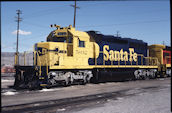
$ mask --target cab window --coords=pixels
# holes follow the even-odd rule
[[[68,37],[68,43],[72,43],[73,42],[73,38],[72,37]]]
[[[53,42],[66,42],[66,37],[53,37]]]
[[[54,31],[52,31],[49,35],[47,39],[48,42],[66,42],[67,38],[66,36],[62,36],[67,34],[64,33],[66,32],[60,32],[58,33],[58,37],[56,36]]]
[[[79,43],[79,47],[85,47],[85,41],[82,41],[78,39]]]

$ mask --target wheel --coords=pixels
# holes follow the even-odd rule
[[[68,78],[63,82],[63,86],[65,86],[66,87],[71,85],[70,78]]]
[[[91,77],[90,79],[88,75],[86,78],[86,83],[90,83],[90,81]]]
[[[29,81],[28,86],[29,90],[31,90],[42,89],[42,87],[38,84],[40,83],[36,80],[34,80],[30,82]]]
[[[68,85],[68,83],[66,82],[64,82],[62,83],[64,87],[67,87]]]

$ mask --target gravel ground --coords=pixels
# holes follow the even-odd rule
[[[91,104],[88,103],[87,105],[76,107],[77,106],[72,107],[71,105],[70,109],[66,108],[55,108],[56,113],[171,113],[170,110],[170,100],[171,102],[170,93],[170,89],[171,87],[170,82],[170,78],[163,78],[152,80],[131,81],[127,82],[114,82],[95,84],[80,85],[76,85],[68,87],[63,87],[48,89],[44,89],[37,91],[25,91],[19,92],[9,88],[7,87],[14,83],[14,77],[2,77],[1,80],[1,92],[2,106],[20,104],[42,101],[66,98],[69,97],[75,97],[93,94],[105,93],[107,92],[124,90],[129,89],[131,89],[125,93],[130,94],[132,94],[130,96],[118,97],[116,98],[118,99],[108,99],[108,100],[104,102],[98,101]],[[148,87],[160,87],[157,89],[153,89],[143,90],[143,89]]]
[[[171,101],[170,94],[170,85],[167,85],[166,88],[165,88],[158,90],[149,90],[148,92],[140,93],[134,96],[128,96],[123,98],[119,98],[116,100],[109,100],[104,104],[99,105],[96,107],[97,106],[92,106],[79,111],[73,111],[72,113],[171,113],[170,108],[170,99]],[[72,112],[70,111],[67,112],[70,113]],[[59,110],[56,111],[59,112]],[[63,110],[65,109],[60,109]]]
[[[14,84],[15,77],[14,79],[14,73],[1,73],[1,93],[2,91],[2,90],[10,88],[8,87],[11,86]]]

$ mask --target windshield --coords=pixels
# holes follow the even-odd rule
[[[66,37],[53,37],[52,40],[54,42],[66,42]]]
[[[55,35],[54,36],[54,31],[53,31],[48,35],[47,40],[47,42],[60,42],[69,43],[73,43],[73,36],[69,33],[68,32],[66,36],[66,32],[59,32]],[[58,35],[57,36],[57,34],[58,34]],[[60,37],[60,35],[61,35],[61,36]]]
[[[59,37],[55,36],[53,32],[51,32],[47,38],[47,41],[50,42],[66,42],[66,36],[63,36]]]

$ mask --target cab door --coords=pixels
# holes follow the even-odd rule
[[[71,36],[68,37],[67,50],[67,56],[73,56],[73,37]]]

